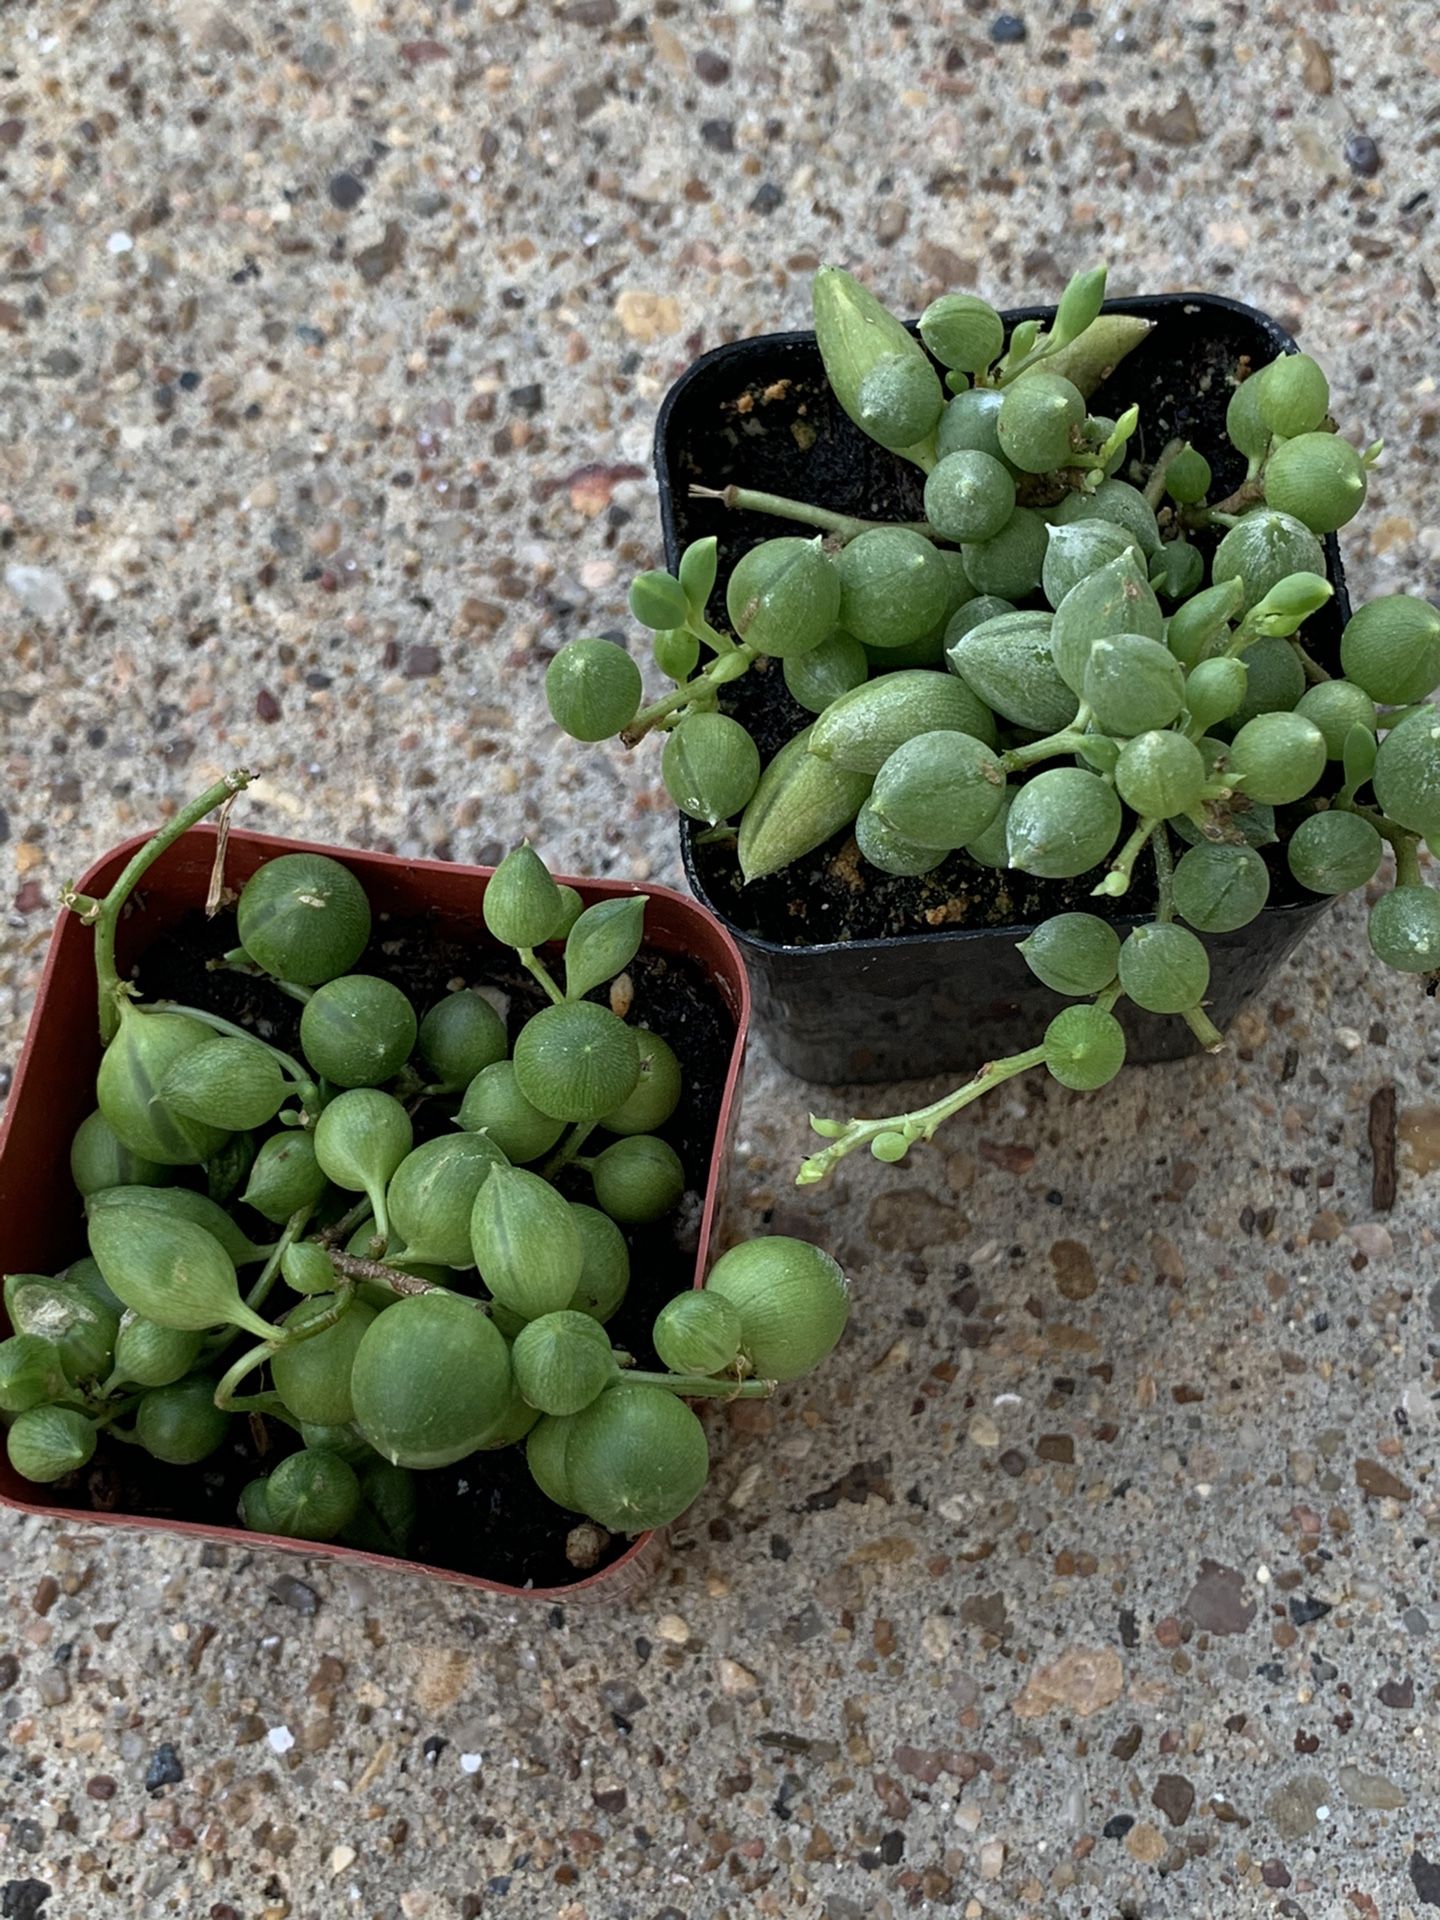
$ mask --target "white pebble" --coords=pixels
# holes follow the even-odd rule
[[[107,251],[113,255],[120,255],[128,253],[133,250],[134,244],[133,236],[122,230],[111,233],[107,240]]]
[[[462,1753],[459,1757],[459,1761],[462,1772],[472,1776],[480,1770],[482,1763],[482,1755],[478,1753]]]
[[[268,1744],[277,1755],[282,1755],[291,1750],[296,1744],[295,1737],[289,1728],[284,1725],[268,1729],[267,1736]]]

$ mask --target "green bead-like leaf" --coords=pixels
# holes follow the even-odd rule
[[[396,1255],[408,1264],[419,1262],[464,1269],[471,1264],[470,1222],[476,1196],[494,1168],[507,1163],[501,1148],[485,1133],[465,1131],[444,1135],[416,1147],[397,1167],[386,1194],[390,1225],[403,1251]]]
[[[1126,529],[1103,520],[1089,520],[1069,525],[1047,524],[1048,545],[1042,568],[1042,584],[1045,596],[1051,607],[1057,609],[1076,586],[1129,550],[1143,558],[1139,541]]]
[[[298,1211],[316,1206],[326,1189],[329,1178],[317,1162],[312,1134],[298,1131],[283,1132],[264,1142],[257,1154],[241,1201],[275,1224],[282,1224]]]
[[[1269,506],[1248,511],[1221,541],[1212,561],[1212,578],[1218,584],[1238,578],[1243,586],[1242,610],[1247,612],[1290,574],[1303,573],[1324,577],[1326,570],[1323,550],[1313,531],[1295,517]]]
[[[353,1468],[333,1452],[305,1449],[282,1460],[265,1483],[262,1526],[285,1538],[320,1542],[334,1539],[355,1516],[361,1503],[360,1485]],[[247,1502],[247,1524],[251,1524]]]
[[[296,1419],[334,1426],[346,1426],[352,1421],[351,1371],[358,1348],[376,1313],[360,1300],[353,1300],[335,1323],[306,1338],[294,1337],[303,1329],[330,1312],[333,1299],[322,1295],[301,1300],[285,1317],[282,1324],[288,1341],[276,1349],[270,1364],[275,1388],[286,1408]]]
[[[549,871],[527,841],[507,855],[487,882],[482,908],[487,929],[502,944],[518,949],[534,949],[553,937],[563,910],[560,892]]]
[[[519,1169],[497,1168],[486,1181],[477,1197],[472,1218],[472,1248],[481,1276],[494,1298],[526,1320],[568,1307],[580,1279],[584,1249],[568,1204],[553,1187],[536,1175]]]
[[[1257,918],[1267,902],[1270,889],[1269,871],[1259,854],[1248,846],[1204,845],[1192,848],[1183,855],[1175,869],[1173,888],[1175,911],[1200,933],[1221,934],[1236,930]]]
[[[678,1059],[669,1044],[659,1035],[642,1027],[635,1030],[641,1069],[635,1088],[627,1098],[602,1118],[606,1130],[621,1136],[648,1133],[663,1125],[676,1110],[682,1091],[682,1074]]]
[[[151,1163],[171,1166],[198,1165],[219,1150],[229,1130],[190,1119],[170,1109],[159,1094],[166,1075],[183,1055],[211,1042],[213,1030],[184,1014],[142,1010],[126,998],[119,1001],[120,1028],[102,1058],[97,1083],[98,1106],[111,1129],[127,1148]]]
[[[639,668],[622,646],[601,637],[575,640],[555,654],[545,673],[546,702],[552,717],[568,736],[583,742],[595,742],[615,736],[633,720],[642,700],[643,686]]]
[[[1376,798],[1386,815],[1397,824],[1425,838],[1433,847],[1440,842],[1440,715],[1428,707],[1403,720],[1381,741],[1374,766],[1373,781]]]
[[[1120,945],[1119,935],[1110,923],[1086,912],[1066,912],[1043,920],[1029,937],[1017,946],[1031,971],[1051,990],[1073,997],[1086,997],[1103,991],[1116,977]]]
[[[121,1141],[98,1108],[82,1122],[73,1139],[70,1156],[70,1167],[73,1180],[82,1196],[118,1185],[162,1186],[175,1179],[174,1170],[135,1153]]]
[[[1275,509],[1292,515],[1316,534],[1333,533],[1348,523],[1364,504],[1367,491],[1367,470],[1359,451],[1336,433],[1310,432],[1285,441],[1269,456],[1264,475],[1266,499]]]
[[[635,1135],[619,1139],[595,1157],[590,1169],[597,1205],[612,1219],[624,1225],[644,1224],[660,1219],[677,1205],[685,1189],[685,1171],[678,1155],[668,1143],[652,1135]]]
[[[1367,885],[1379,869],[1384,855],[1384,840],[1371,822],[1347,811],[1327,811],[1310,816],[1297,827],[1286,846],[1287,858],[1292,877],[1309,890],[1322,895],[1336,895]]]
[[[231,1416],[214,1405],[215,1380],[205,1376],[193,1376],[146,1392],[135,1409],[134,1424],[135,1439],[153,1457],[173,1466],[195,1466],[215,1452],[227,1436]]]
[[[855,836],[860,853],[871,865],[892,876],[916,877],[932,871],[947,858],[947,850],[920,846],[897,832],[876,812],[872,797],[863,804],[855,822]]]
[[[1428,602],[1411,595],[1395,594],[1379,598],[1356,610],[1346,625],[1341,639],[1341,659],[1346,677],[1377,702],[1392,705],[1408,705],[1425,699],[1440,683],[1440,611]]]
[[[603,1393],[573,1419],[564,1454],[564,1480],[577,1509],[611,1532],[629,1535],[671,1523],[692,1504],[708,1478],[709,1454],[703,1428],[693,1412],[676,1396],[657,1386],[621,1384]]]
[[[372,1088],[393,1077],[407,1062],[416,1045],[419,1027],[413,1007],[402,991],[386,979],[352,973],[318,987],[303,1008],[300,1030],[302,1052],[315,1072],[340,1088]]]
[[[716,1375],[731,1367],[739,1353],[744,1327],[739,1309],[725,1295],[708,1289],[684,1293],[667,1303],[655,1320],[652,1337],[656,1351],[665,1366],[676,1373]]]
[[[734,632],[758,653],[781,658],[804,653],[830,637],[838,623],[841,593],[839,573],[819,541],[787,536],[766,541],[746,552],[731,573],[726,588],[727,611]]]
[[[0,1342],[0,1413],[16,1415],[65,1396],[71,1389],[57,1346],[40,1334],[16,1333]]]
[[[578,1413],[587,1406],[617,1377],[617,1368],[609,1341],[597,1321],[583,1313],[560,1309],[531,1320],[516,1337],[511,1355],[516,1387],[527,1404],[545,1415],[564,1416]]]
[[[706,606],[715,584],[718,568],[718,542],[715,536],[709,536],[689,545],[682,556],[678,571],[679,582],[684,592],[691,619],[697,624],[704,619]]]
[[[613,1316],[625,1299],[630,1279],[629,1249],[624,1236],[614,1222],[597,1208],[579,1203],[571,1203],[571,1217],[579,1233],[582,1247],[581,1275],[569,1304],[573,1310],[586,1313],[603,1325]]]
[[[1099,775],[1082,769],[1061,767],[1049,769],[1031,778],[1018,791],[1008,813],[1007,842],[1010,866],[1046,879],[1072,878],[1095,867],[1109,855],[1121,830],[1121,806],[1112,788]]]
[[[993,749],[998,742],[994,717],[969,685],[955,674],[920,670],[889,673],[839,698],[810,728],[808,751],[855,773],[877,775],[894,750],[922,732],[950,731],[963,733]]]
[[[485,1069],[469,1084],[457,1116],[457,1125],[469,1131],[484,1133],[512,1164],[521,1165],[540,1158],[555,1146],[564,1130],[565,1120],[543,1113],[526,1098],[517,1084],[513,1061],[500,1061]]]
[[[1229,623],[1239,614],[1244,595],[1243,583],[1237,578],[1198,593],[1176,608],[1166,623],[1165,638],[1169,648],[1186,668],[1191,668],[1219,649],[1220,644],[1229,632]]]
[[[1432,973],[1440,969],[1440,893],[1425,885],[1398,885],[1373,905],[1369,921],[1369,938],[1374,952],[1387,965],[1405,973]]]
[[[511,1396],[511,1370],[507,1346],[496,1328],[475,1303],[444,1292],[405,1297],[375,1317],[360,1344],[350,1376],[356,1426],[375,1450],[393,1464],[421,1471],[449,1465],[484,1445],[507,1411]]]
[[[862,391],[867,378],[882,361],[911,361],[913,390],[931,393],[928,422],[914,438],[922,439],[933,429],[944,405],[944,393],[923,348],[882,304],[843,269],[823,267],[812,277],[812,297],[816,338],[830,386],[843,410],[862,430],[874,435],[877,425],[883,433],[894,423],[876,420],[873,388],[868,403]],[[904,424],[906,430],[913,430],[915,393],[908,400],[912,411]],[[903,452],[909,443],[886,439],[881,442]]]
[[[1328,381],[1323,370],[1312,357],[1299,353],[1281,356],[1253,376],[1258,420],[1270,433],[1288,438],[1310,433],[1321,427],[1327,415],[1330,399]]]
[[[120,1209],[186,1220],[204,1230],[217,1241],[237,1267],[265,1259],[271,1249],[252,1242],[235,1220],[221,1207],[207,1196],[185,1188],[152,1188],[140,1186],[112,1188],[91,1196],[87,1202],[87,1213],[92,1220],[102,1211]]]
[[[1141,635],[1157,642],[1164,636],[1164,621],[1158,601],[1134,548],[1126,546],[1118,556],[1090,573],[1069,591],[1055,612],[1049,631],[1050,652],[1061,677],[1073,692],[1081,692],[1091,651],[1095,641],[1125,635]]]
[[[862,685],[868,677],[869,664],[865,648],[850,635],[837,630],[828,639],[801,655],[787,657],[781,665],[787,688],[795,700],[808,711],[819,714],[849,691]]]
[[[849,1285],[839,1264],[817,1246],[791,1237],[778,1235],[751,1240],[729,1250],[711,1267],[705,1289],[726,1298],[741,1318],[741,1349],[757,1377],[782,1381],[799,1378],[819,1365],[835,1349],[847,1323],[850,1303]]]
[[[1067,685],[1055,663],[1050,640],[1054,616],[1042,610],[1004,613],[955,635],[955,621],[947,631],[947,660],[952,671],[995,713],[1015,724],[1038,733],[1055,732],[1069,725],[1079,708],[1076,693]],[[970,610],[967,606],[955,618],[962,623]]]
[[[89,1246],[109,1286],[127,1307],[162,1326],[198,1332],[229,1324],[268,1340],[274,1330],[240,1299],[234,1265],[220,1243],[209,1232],[187,1220],[149,1212],[136,1207],[97,1210],[89,1222]]]
[[[752,796],[759,781],[761,767],[759,749],[746,729],[726,714],[701,712],[688,715],[667,736],[662,761],[662,776],[668,792],[681,811],[712,826],[740,812]]]
[[[237,906],[239,941],[253,962],[276,977],[304,986],[317,986],[351,970],[364,951],[371,932],[371,910],[364,889],[349,869],[325,855],[290,853],[264,863],[247,882]]]
[[[1204,761],[1197,747],[1181,733],[1165,730],[1145,731],[1128,740],[1120,751],[1114,769],[1117,790],[1127,806],[1140,815],[1165,820],[1198,807],[1206,779]]]
[[[1273,712],[1249,720],[1234,737],[1229,758],[1229,776],[1253,799],[1272,805],[1285,805],[1304,797],[1320,779],[1326,763],[1325,739],[1317,727],[1297,713]]]
[[[961,550],[966,571],[979,592],[1017,602],[1034,594],[1040,583],[1048,543],[1047,522],[1031,508],[1018,506],[1002,530],[984,543],[965,542]]]
[[[507,1056],[508,1045],[505,1022],[494,1006],[480,994],[465,988],[450,994],[433,1006],[419,1023],[418,1052],[439,1085],[449,1091],[465,1088],[483,1068]]]
[[[985,370],[999,357],[1004,345],[1004,325],[995,309],[978,296],[951,292],[932,301],[920,318],[919,331],[926,347],[943,366],[973,374]]]
[[[1188,441],[1180,452],[1172,458],[1165,470],[1165,487],[1171,498],[1181,504],[1195,504],[1204,500],[1212,483],[1212,475],[1209,463]]]
[[[874,812],[889,829],[914,844],[948,850],[963,846],[986,829],[998,811],[1005,784],[1004,769],[987,746],[959,732],[937,731],[916,736],[898,747],[887,759],[875,781],[872,803]]]
[[[1065,1009],[1050,1022],[1044,1037],[1045,1064],[1052,1077],[1071,1090],[1092,1091],[1104,1086],[1118,1073],[1125,1061],[1126,1043],[1123,1028],[1111,1012],[1096,1006],[1076,1006]]]
[[[1093,493],[1075,492],[1067,494],[1055,512],[1055,524],[1072,525],[1093,520],[1112,523],[1133,535],[1147,556],[1157,552],[1161,543],[1155,513],[1138,489],[1117,479],[1105,478]]]
[[[574,1001],[544,1009],[525,1026],[515,1044],[513,1059],[517,1087],[534,1106],[552,1118],[575,1122],[598,1120],[632,1093],[639,1077],[639,1051],[633,1030],[608,1009],[587,1001]]]
[[[845,545],[833,566],[841,588],[836,618],[841,628],[871,647],[887,649],[909,645],[934,629],[945,616],[950,594],[950,580],[946,567],[933,543],[917,532],[899,526],[869,529]]]
[[[1184,677],[1179,663],[1161,642],[1136,634],[1122,634],[1095,640],[1084,669],[1083,698],[1092,710],[1097,725],[1112,735],[1127,738],[1148,730],[1166,727],[1180,712],[1184,697]]]
[[[11,1466],[22,1479],[39,1484],[51,1484],[81,1469],[94,1454],[96,1439],[93,1424],[77,1411],[40,1404],[17,1415],[6,1436],[7,1453]]]
[[[1295,710],[1316,725],[1324,736],[1328,760],[1335,762],[1343,759],[1346,740],[1352,727],[1359,726],[1373,734],[1377,723],[1376,704],[1365,690],[1347,680],[1328,680],[1309,688],[1299,701]]]
[[[1120,982],[1127,996],[1148,1012],[1167,1014],[1181,1013],[1200,1005],[1209,984],[1209,963],[1205,948],[1193,933],[1172,924],[1157,923],[1135,928],[1122,944],[1118,968]]]

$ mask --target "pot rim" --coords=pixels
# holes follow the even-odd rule
[[[212,1523],[57,1506],[0,1490],[0,1509],[57,1520],[73,1527],[99,1526],[168,1534],[247,1549],[270,1548],[292,1555],[343,1563],[383,1573],[421,1574],[502,1600],[564,1602],[592,1598],[606,1582],[636,1585],[663,1553],[666,1528],[637,1534],[623,1553],[599,1571],[555,1587],[518,1586],[416,1560],[328,1542],[308,1542]],[[751,995],[745,963],[731,929],[701,900],[659,884],[556,874],[557,884],[570,884],[590,899],[641,895],[667,901],[681,917],[704,925],[731,965],[728,979],[710,956],[697,955],[734,1018],[735,1029],[712,1140],[692,1287],[702,1289],[723,1186],[727,1141],[737,1112],[751,1012]],[[419,880],[436,874],[488,882],[494,867],[404,856],[236,828],[230,830],[229,843],[269,850],[270,857],[293,852],[314,853]],[[54,925],[4,1113],[0,1117],[0,1160],[10,1143],[27,1078],[38,1060],[41,1017],[54,983],[63,941],[85,931],[63,907]],[[91,863],[74,890],[87,894],[101,876],[114,873],[153,836],[141,833],[117,843]],[[197,837],[214,841],[219,829],[204,823],[181,836],[165,857]]]

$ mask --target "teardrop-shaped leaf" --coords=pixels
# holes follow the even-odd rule
[[[703,620],[707,602],[714,587],[718,568],[718,541],[714,535],[690,544],[681,558],[678,575],[692,619],[697,622]]]
[[[98,1211],[89,1223],[90,1249],[110,1287],[129,1308],[162,1326],[197,1332],[230,1323],[266,1340],[277,1337],[274,1330],[240,1299],[233,1261],[211,1234],[189,1221],[127,1207]]]
[[[1352,795],[1369,781],[1373,773],[1378,751],[1378,743],[1375,732],[1356,723],[1346,734],[1343,751],[1343,767],[1346,792]]]
[[[643,894],[631,897],[600,901],[583,912],[569,933],[565,947],[566,993],[568,999],[577,999],[619,974],[638,953],[643,933],[645,902]]]
[[[1079,337],[1098,317],[1104,299],[1107,269],[1103,265],[1074,275],[1067,285],[1058,305],[1052,337],[1066,346]]]

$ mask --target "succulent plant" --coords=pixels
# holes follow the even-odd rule
[[[69,902],[94,924],[103,1054],[96,1110],[80,1125],[70,1158],[91,1252],[60,1274],[7,1274],[3,1302],[14,1332],[0,1343],[0,1407],[14,1469],[38,1485],[79,1473],[109,1435],[181,1471],[204,1463],[228,1440],[237,1411],[271,1423],[274,1469],[244,1487],[239,1518],[257,1532],[406,1553],[420,1506],[414,1476],[489,1450],[525,1445],[542,1492],[615,1534],[664,1523],[691,1502],[708,1473],[708,1448],[686,1398],[770,1394],[775,1380],[755,1371],[765,1340],[741,1353],[742,1309],[698,1293],[674,1301],[655,1331],[668,1370],[644,1372],[603,1331],[625,1300],[632,1270],[625,1228],[661,1220],[682,1198],[687,1169],[665,1132],[683,1101],[685,1070],[668,1040],[613,1011],[603,993],[642,948],[644,896],[585,902],[524,845],[497,869],[485,898],[486,927],[535,975],[548,1003],[515,1034],[480,990],[457,987],[416,1019],[410,1000],[386,978],[350,971],[366,951],[373,918],[363,889],[343,864],[321,855],[285,855],[254,870],[240,899],[241,944],[223,964],[268,974],[300,1012],[302,1063],[207,1008],[143,1004],[115,969],[114,932],[131,889],[175,837],[246,784],[239,772],[188,807],[141,852],[104,901]],[[540,950],[563,941],[563,986]],[[257,1216],[278,1229],[268,1240],[251,1237]]]
[[[1089,411],[1101,378],[1123,387],[1125,358],[1149,323],[1104,312],[1104,269],[1075,276],[1047,328],[1028,320],[1010,332],[985,300],[955,293],[931,303],[915,336],[843,269],[821,268],[813,281],[816,339],[834,397],[864,434],[925,473],[923,520],[893,526],[737,485],[691,492],[793,527],[744,551],[724,586],[729,632],[707,618],[719,563],[713,537],[690,547],[675,574],[647,573],[631,607],[647,625],[672,629],[653,652],[675,687],[646,705],[632,684],[614,730],[626,745],[725,721],[726,766],[755,766],[734,738],[729,688],[767,653],[782,657],[784,683],[811,719],[757,771],[692,806],[697,781],[667,780],[673,798],[716,838],[731,834],[743,884],[781,872],[850,827],[860,868],[903,879],[955,862],[957,893],[998,867],[1068,884],[1093,875],[1094,913],[1058,912],[1020,948],[1045,984],[1088,1003],[1057,1011],[1043,1038],[919,1111],[873,1120],[814,1120],[824,1145],[799,1170],[808,1184],[860,1146],[891,1162],[992,1086],[1041,1065],[1068,1087],[1098,1088],[1124,1063],[1120,1001],[1183,1017],[1206,1048],[1223,1044],[1204,1007],[1209,975],[1203,938],[1234,932],[1265,909],[1276,871],[1318,897],[1371,886],[1390,851],[1396,882],[1370,908],[1370,945],[1380,961],[1406,971],[1440,975],[1440,896],[1424,883],[1419,846],[1440,844],[1440,724],[1427,700],[1440,682],[1440,611],[1402,593],[1359,607],[1344,626],[1337,659],[1317,659],[1308,625],[1332,596],[1323,541],[1360,511],[1380,443],[1361,449],[1336,432],[1326,374],[1305,354],[1235,371],[1225,425],[1246,477],[1221,499],[1206,455],[1180,437],[1142,456],[1134,406],[1114,420]],[[1153,922],[1120,942],[1110,915],[1136,916],[1129,892],[1140,860],[1154,873]],[[563,649],[550,670],[560,685],[569,673]]]

